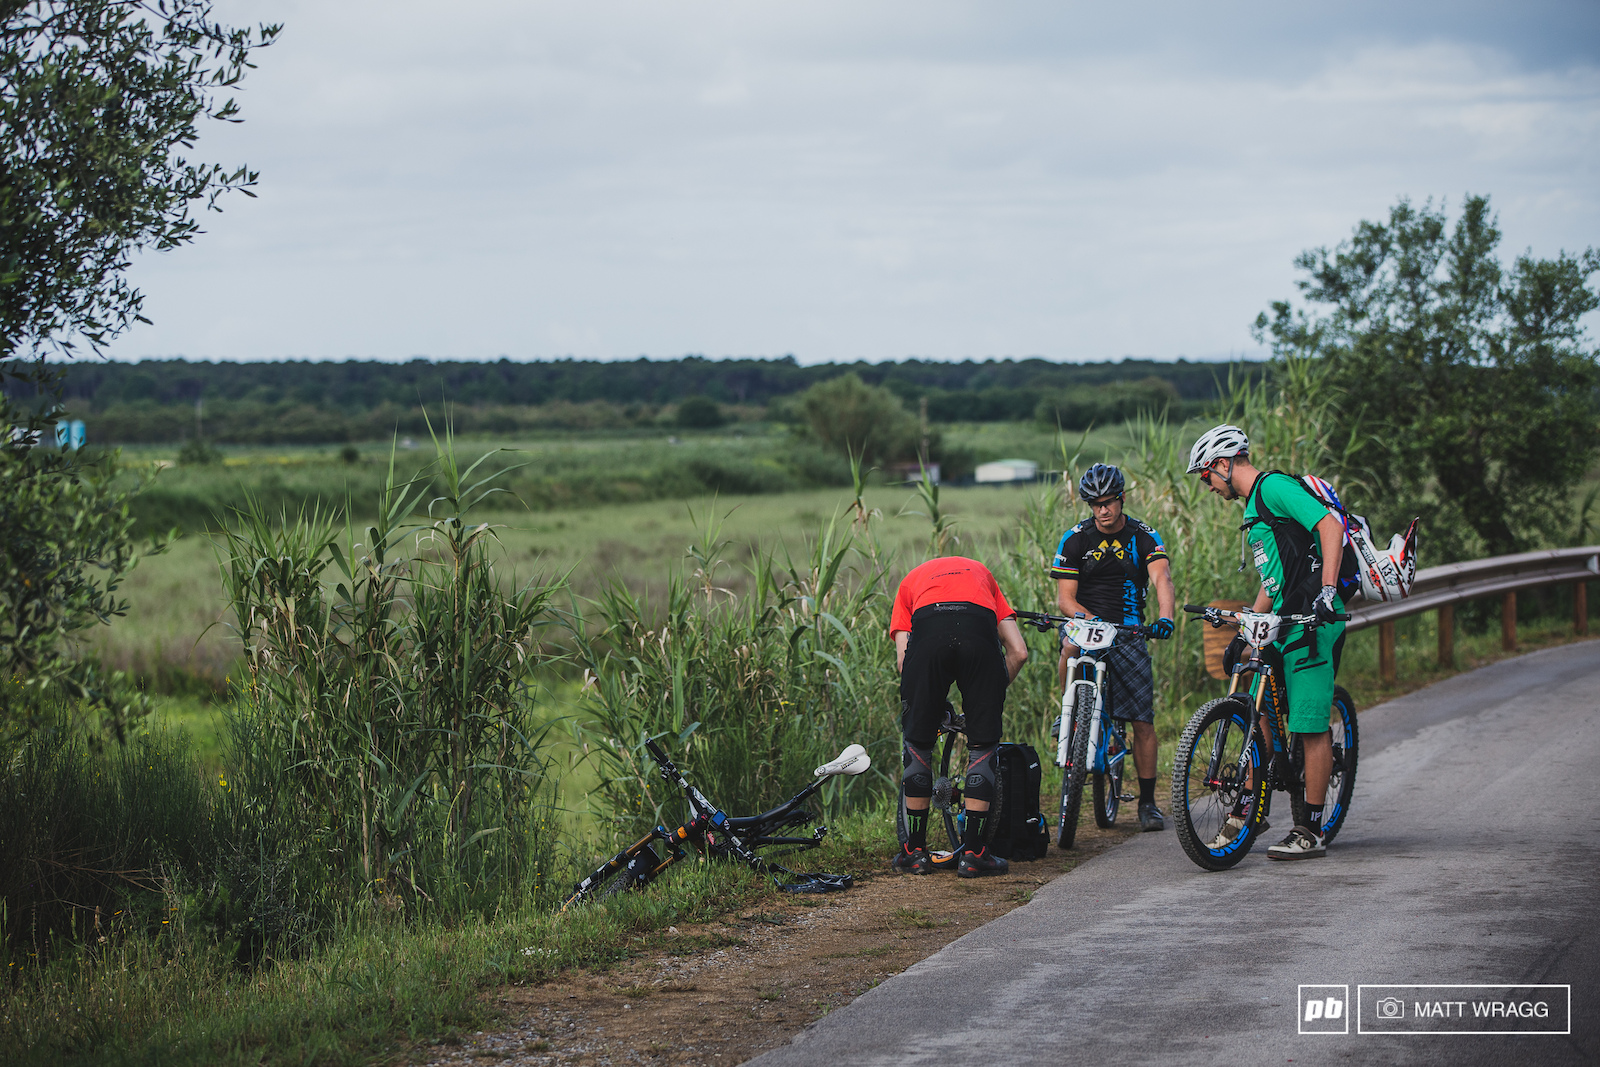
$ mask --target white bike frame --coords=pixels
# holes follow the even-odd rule
[[[1068,682],[1063,691],[1061,710],[1061,723],[1055,766],[1065,769],[1068,762],[1075,707],[1090,706],[1088,746],[1089,760],[1093,760],[1098,748],[1106,666],[1102,660],[1090,653],[1102,651],[1114,644],[1118,628],[1113,624],[1084,620],[1071,620],[1064,625],[1066,640],[1079,648],[1079,654],[1068,659],[1066,673]],[[1074,680],[1077,667],[1087,663],[1094,665],[1094,682]],[[1090,699],[1078,701],[1073,698],[1082,695]],[[1082,693],[1092,689],[1092,695]]]

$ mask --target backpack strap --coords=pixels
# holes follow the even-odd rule
[[[1321,505],[1326,505],[1298,479],[1280,470],[1262,472],[1252,487],[1247,502],[1254,501],[1256,517],[1241,524],[1241,572],[1248,558],[1248,534],[1251,527],[1257,524],[1267,525],[1278,544],[1278,553],[1285,572],[1284,603],[1292,608],[1290,598],[1293,592],[1288,584],[1292,560],[1304,560],[1294,570],[1304,569],[1305,573],[1296,579],[1296,588],[1320,570],[1322,562],[1315,549],[1316,541],[1314,534],[1296,521],[1286,516],[1278,516],[1267,506],[1261,494],[1265,479],[1274,475],[1282,475],[1292,481]]]

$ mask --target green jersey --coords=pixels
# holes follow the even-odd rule
[[[1250,546],[1264,588],[1271,599],[1274,614],[1307,614],[1321,583],[1321,548],[1314,526],[1332,513],[1294,478],[1278,471],[1259,476],[1246,502],[1244,535]],[[1329,728],[1330,710],[1342,647],[1345,623],[1326,624],[1313,632],[1296,625],[1281,634],[1277,646],[1284,657],[1284,677],[1289,704],[1287,728],[1292,733],[1321,734]]]
[[[1332,513],[1291,476],[1280,472],[1269,472],[1258,477],[1246,501],[1244,535],[1248,543],[1264,589],[1271,599],[1274,613],[1307,612],[1320,580],[1321,543],[1314,532],[1315,525]],[[1280,520],[1275,527],[1264,515]]]

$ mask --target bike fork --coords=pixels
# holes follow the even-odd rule
[[[1072,679],[1072,668],[1075,661],[1069,661],[1067,675],[1068,681],[1063,691],[1060,712],[1061,719],[1057,741],[1057,750],[1055,763],[1058,768],[1066,768],[1069,762],[1073,721],[1074,693],[1074,683]]]
[[[1091,657],[1081,656],[1068,659],[1066,674],[1068,681],[1063,691],[1061,709],[1061,726],[1057,744],[1056,767],[1066,768],[1070,761],[1075,708],[1090,716],[1088,748],[1090,763],[1095,760],[1097,751],[1100,713],[1103,702],[1103,683],[1105,668],[1103,663]],[[1077,676],[1078,667],[1092,663],[1095,671],[1093,702],[1075,699],[1091,682]]]
[[[1090,769],[1094,769],[1096,764],[1100,762],[1100,746],[1104,697],[1104,677],[1106,669],[1104,661],[1094,660],[1095,678],[1094,703],[1089,724],[1088,748]]]

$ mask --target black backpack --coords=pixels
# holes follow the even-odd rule
[[[1269,526],[1277,543],[1280,558],[1284,571],[1284,610],[1289,613],[1308,612],[1322,581],[1321,576],[1322,561],[1316,535],[1292,519],[1275,515],[1259,497],[1260,487],[1268,476],[1284,475],[1320,505],[1334,511],[1346,527],[1347,548],[1349,524],[1353,521],[1365,527],[1364,517],[1351,515],[1334,494],[1331,501],[1315,491],[1302,479],[1278,470],[1262,472],[1251,492],[1258,514],[1257,519],[1240,525],[1241,534],[1247,534],[1250,527],[1259,523]],[[1340,573],[1335,585],[1342,601],[1348,602],[1360,592],[1359,560],[1355,552],[1347,550],[1341,556]],[[1242,544],[1241,555],[1246,551]]]
[[[1048,846],[1049,832],[1039,804],[1043,771],[1036,750],[1028,744],[1001,743],[996,749],[995,758],[999,789],[998,818],[988,845],[994,855],[1013,861],[1030,861],[1044,857]]]

